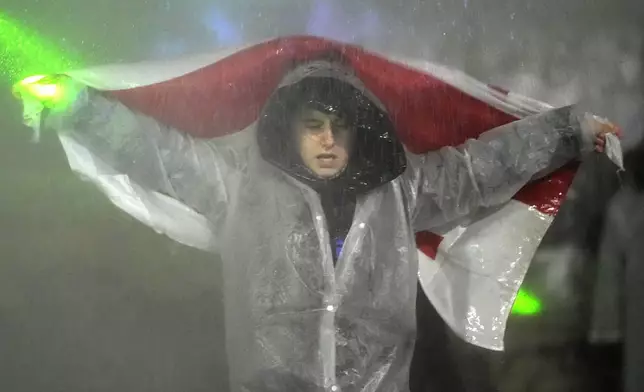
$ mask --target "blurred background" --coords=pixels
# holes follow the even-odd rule
[[[639,0],[451,0],[447,1],[393,0],[242,0],[234,1],[177,0],[0,0],[0,247],[0,392],[227,391],[219,265],[215,256],[188,249],[154,233],[110,205],[100,193],[71,174],[55,135],[43,134],[40,143],[32,143],[32,133],[22,125],[21,105],[11,97],[11,84],[28,75],[91,65],[169,58],[246,44],[281,35],[312,34],[359,44],[391,56],[423,59],[456,67],[477,78],[556,105],[578,102],[589,110],[623,126],[625,147],[635,146],[642,137],[642,56],[644,4]],[[615,188],[614,170],[601,161],[589,163],[575,187],[575,198],[565,206],[543,244],[524,284],[544,303],[542,313],[511,317],[505,353],[487,353],[455,340],[427,303],[420,302],[420,326],[428,335],[420,368],[431,380],[419,380],[424,391],[616,391],[619,372],[619,347],[589,345],[586,338],[595,259],[605,204]]]

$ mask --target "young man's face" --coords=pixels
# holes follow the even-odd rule
[[[294,121],[294,128],[301,158],[304,163],[314,174],[323,179],[330,179],[340,174],[348,165],[352,131],[347,125],[346,121],[333,114],[328,114],[312,109],[304,109],[299,112]]]

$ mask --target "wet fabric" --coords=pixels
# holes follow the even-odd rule
[[[355,211],[357,197],[399,176],[406,168],[405,152],[387,115],[361,92],[350,84],[337,78],[325,76],[309,76],[296,83],[282,86],[269,98],[258,123],[258,139],[260,150],[264,159],[318,192],[327,223],[334,263],[338,260],[346,237],[352,224]],[[320,179],[306,167],[299,155],[292,128],[294,117],[304,108],[314,109],[326,114],[334,114],[346,121],[353,138],[349,162],[339,175],[331,179]]]
[[[418,155],[407,145],[403,155],[386,121],[390,115],[382,102],[347,65],[320,60],[299,65],[284,74],[279,87],[291,86],[308,78],[331,77],[349,85],[369,103],[365,137],[381,136],[375,159],[365,159],[357,171],[347,170],[346,188],[355,191],[354,215],[339,258],[334,265],[329,215],[314,181],[279,166],[279,160],[267,160],[271,153],[254,123],[241,131],[216,138],[198,138],[128,106],[111,95],[80,86],[75,104],[63,112],[52,112],[43,120],[47,128],[57,129],[72,169],[99,186],[115,205],[159,231],[186,244],[219,254],[223,262],[227,352],[231,391],[315,390],[344,391],[408,391],[409,367],[416,335],[415,303],[417,292],[418,258],[415,234],[507,202],[526,184],[579,156],[584,139],[579,115],[573,106],[551,111],[491,131],[456,147],[449,146]]]

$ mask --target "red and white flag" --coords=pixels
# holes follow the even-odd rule
[[[448,145],[457,145],[486,131],[533,114],[552,109],[549,105],[484,84],[457,71],[426,62],[396,58],[367,51],[359,47],[314,37],[298,36],[277,39],[239,49],[170,61],[109,66],[71,72],[67,75],[119,101],[132,110],[146,115],[164,124],[199,138],[214,138],[236,133],[254,125],[267,99],[294,64],[316,59],[332,51],[340,54],[366,86],[385,106],[405,147],[413,153],[423,153]],[[420,258],[419,276],[423,289],[442,317],[459,336],[472,343],[486,348],[502,350],[506,322],[516,295],[538,245],[558,211],[575,174],[575,167],[567,167],[542,180],[524,187],[510,202],[498,208],[485,211],[432,233],[418,233],[417,242]],[[164,207],[146,212],[146,220],[154,219],[157,227],[176,223],[174,219],[150,216],[170,214]],[[183,221],[185,231],[193,236],[197,229]],[[26,119],[31,117],[30,109],[26,107]]]

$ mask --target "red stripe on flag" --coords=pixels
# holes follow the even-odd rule
[[[245,128],[256,121],[266,101],[285,74],[298,62],[314,60],[332,51],[342,56],[354,69],[367,88],[379,98],[387,109],[403,143],[413,153],[423,153],[448,145],[457,145],[469,138],[475,138],[486,131],[517,119],[493,107],[428,74],[405,66],[364,50],[359,47],[313,37],[300,36],[277,39],[242,50],[213,64],[185,75],[152,85],[125,90],[106,92],[132,109],[152,117],[165,124],[198,137],[216,137],[232,133]],[[515,199],[534,207],[544,213],[555,215],[574,176],[574,168],[555,173],[545,180],[531,184],[521,190]]]
[[[515,195],[514,199],[528,205],[533,207],[542,213],[555,216],[565,200],[568,190],[571,185],[577,170],[578,164],[571,164],[557,171],[545,178],[531,183],[524,187]]]
[[[152,117],[161,122],[194,136],[208,138],[226,135],[244,129],[257,120],[263,106],[291,64],[308,56],[313,56],[331,48],[331,43],[319,40],[308,41],[302,38],[293,38],[291,42],[279,39],[242,50],[213,64],[182,76],[151,85],[125,90],[106,92],[130,108]]]
[[[416,242],[417,246],[424,254],[433,259],[437,258],[436,257],[438,248],[444,237],[427,231],[424,231],[416,233]]]
[[[539,212],[553,216],[557,214],[564,201],[569,188],[571,185],[577,170],[578,164],[571,164],[561,169],[544,179],[536,181],[524,187],[515,195],[514,199],[536,209]],[[416,233],[416,243],[418,248],[426,255],[432,259],[436,258],[438,248],[443,240],[442,236],[426,231]]]
[[[513,121],[517,119],[455,88],[428,74],[396,64],[376,55],[362,56],[352,57],[352,64],[359,77],[374,94],[381,99],[394,123],[401,140],[409,150],[415,153],[423,153],[448,145],[458,145],[470,138],[475,138],[485,131]]]
[[[295,63],[316,59],[332,51],[339,54],[352,65],[360,79],[385,105],[403,142],[411,152],[422,153],[448,145],[456,145],[485,131],[517,119],[477,99],[472,97],[432,76],[391,61],[358,47],[313,37],[290,37],[275,40],[245,49],[208,66],[185,75],[152,85],[106,93],[118,99],[127,106],[183,131],[199,137],[216,137],[232,133],[245,128],[256,121],[264,104],[283,76]]]

